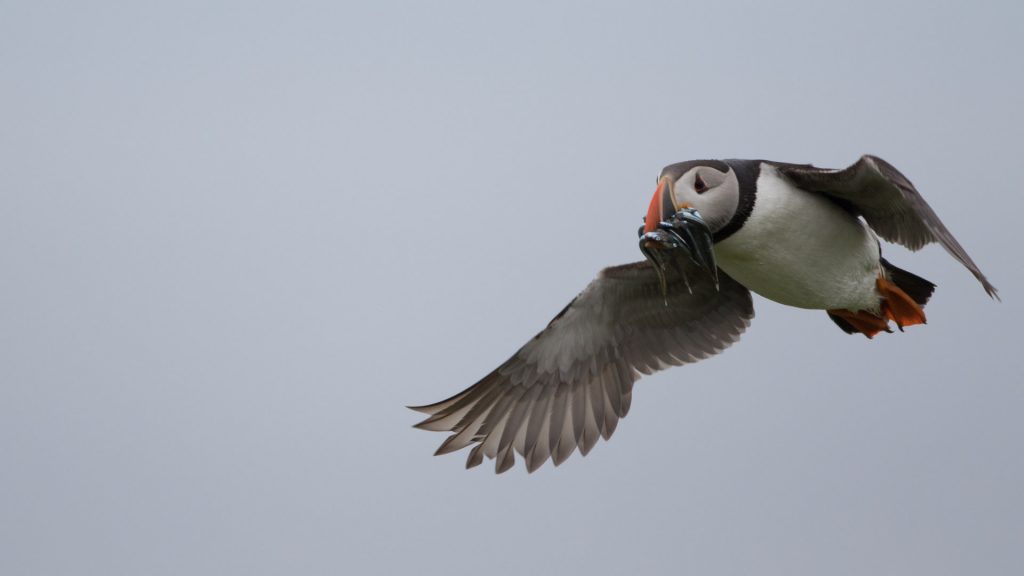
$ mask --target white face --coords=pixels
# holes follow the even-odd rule
[[[695,166],[684,173],[675,181],[673,190],[676,209],[691,207],[698,210],[712,232],[718,231],[728,223],[739,207],[739,185],[737,177],[730,167],[726,173],[710,166]]]

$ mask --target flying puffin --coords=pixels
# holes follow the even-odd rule
[[[497,474],[512,468],[518,452],[530,473],[551,458],[557,467],[577,449],[585,456],[601,437],[608,439],[629,409],[633,384],[641,376],[674,366],[698,361],[722,351],[739,339],[754,315],[750,291],[789,306],[824,311],[845,333],[874,335],[926,322],[924,308],[936,285],[882,259],[879,238],[916,250],[936,241],[976,277],[990,297],[998,299],[997,291],[906,177],[882,158],[866,155],[842,170],[760,160],[697,160],[671,164],[662,170],[639,235],[644,261],[606,268],[541,331],[504,363],[469,388],[445,400],[413,409],[430,415],[415,427],[427,430],[452,432],[435,453],[444,454],[471,446],[466,467],[478,466],[485,457],[495,460]]]

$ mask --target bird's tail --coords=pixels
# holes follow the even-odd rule
[[[881,263],[889,281],[901,290],[905,295],[910,297],[919,307],[923,308],[929,300],[935,289],[936,285],[931,282],[912,273],[894,266],[885,259],[880,259]]]

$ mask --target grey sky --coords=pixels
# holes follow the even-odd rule
[[[0,1],[0,482],[0,573],[7,574],[710,574],[1013,574],[1024,570],[1024,370],[1019,341],[1023,275],[1015,232],[1021,230],[1024,12],[1019,3],[732,3],[536,4],[288,2],[69,3]],[[917,254],[887,247],[891,261],[939,284],[925,326],[871,340],[842,334],[824,315],[755,299],[758,317],[738,345],[712,360],[643,379],[612,441],[533,475],[462,469],[464,456],[431,457],[443,435],[410,429],[418,416],[402,406],[439,400],[473,383],[539,330],[603,266],[637,260],[636,231],[662,165],[699,157],[754,157],[844,167],[863,153],[880,154],[911,178],[1004,296],[992,303],[969,273],[934,245]]]

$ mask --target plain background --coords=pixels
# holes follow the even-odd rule
[[[0,574],[26,574],[1019,574],[1024,568],[1024,372],[1020,342],[1022,181],[1024,10],[1019,2],[903,2],[626,3],[52,2],[0,3]],[[939,284],[926,326],[869,340],[843,334],[820,312],[789,309],[758,298],[756,320],[739,344],[714,359],[640,381],[629,418],[588,456],[534,473],[462,469],[464,456],[431,457],[443,435],[410,429],[419,417],[402,406],[439,400],[475,382],[541,328],[603,266],[637,260],[636,231],[662,165],[691,158],[748,157],[844,167],[864,153],[878,154],[905,171],[1001,291],[1003,303],[991,302],[969,274],[935,245],[915,254],[887,247],[889,259]]]

